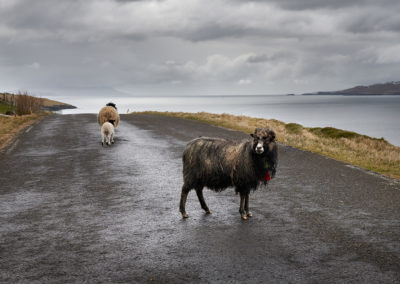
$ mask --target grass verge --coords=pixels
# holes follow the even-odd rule
[[[285,123],[277,120],[256,118],[226,114],[213,114],[204,112],[194,113],[172,112],[162,112],[149,111],[140,113],[169,116],[199,121],[214,125],[250,133],[254,131],[255,127],[265,127],[275,130],[278,141],[287,145],[316,153],[366,169],[373,171],[392,178],[400,179],[400,148],[389,143],[382,138],[380,139],[373,138],[353,132],[330,127],[320,128],[307,128],[295,123]]]
[[[10,105],[6,102],[0,100],[0,114],[4,114],[8,111],[15,111],[15,108],[11,107],[11,105]]]
[[[48,115],[50,113],[44,112],[39,113],[35,114],[20,116],[0,116],[0,150],[1,150],[10,143],[13,137],[25,128]]]

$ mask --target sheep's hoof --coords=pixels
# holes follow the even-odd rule
[[[241,215],[241,217],[243,220],[247,220],[247,216],[245,215]]]
[[[250,212],[248,212],[247,215],[247,217],[252,217],[254,215]]]
[[[182,217],[184,218],[188,218],[189,217],[188,214],[184,213],[182,213]]]
[[[209,210],[206,210],[206,214],[211,214],[213,213]]]

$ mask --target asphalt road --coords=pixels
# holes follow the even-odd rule
[[[245,134],[186,120],[146,115],[122,115],[113,146],[101,148],[99,128],[95,115],[81,115],[53,115],[26,129],[14,142],[0,153],[0,282],[5,283],[247,283],[400,283],[400,183],[320,156],[281,145],[279,149],[280,161],[276,177],[270,184],[251,195],[250,204],[254,217],[245,221],[238,215],[239,199],[231,188],[221,193],[204,190],[205,198],[213,214],[207,215],[201,209],[195,193],[190,192],[187,204],[188,219],[182,219],[178,209],[182,179],[181,154],[186,142],[201,135],[237,139],[247,138]]]

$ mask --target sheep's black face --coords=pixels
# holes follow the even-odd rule
[[[266,128],[256,128],[254,134],[251,134],[254,140],[253,143],[253,149],[256,153],[260,155],[269,151],[272,150],[273,146],[275,142],[275,132]]]
[[[116,109],[117,110],[116,104],[115,104],[111,102],[110,101],[107,105],[106,103],[106,106],[110,106]]]

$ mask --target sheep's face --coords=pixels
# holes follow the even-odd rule
[[[116,109],[117,110],[116,104],[115,104],[111,102],[110,101],[107,105],[106,103],[106,106],[110,106]]]
[[[256,153],[260,155],[267,152],[272,150],[274,146],[275,140],[275,132],[266,128],[256,128],[254,134],[251,134],[254,140],[253,141],[253,149]]]

